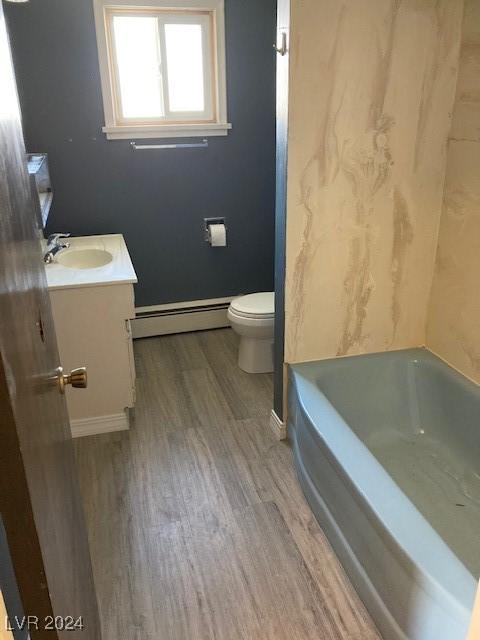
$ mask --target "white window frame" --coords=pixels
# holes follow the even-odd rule
[[[227,134],[231,126],[227,119],[224,10],[224,0],[93,0],[105,121],[105,125],[102,129],[108,139],[129,139],[220,136]],[[206,19],[211,20],[209,31],[211,38],[208,49],[212,52],[213,60],[209,60],[206,69],[206,89],[212,97],[210,112],[205,112],[200,119],[197,114],[182,114],[182,121],[167,113],[160,123],[158,119],[130,122],[121,116],[119,105],[119,92],[116,88],[117,75],[110,45],[111,23],[113,16],[127,11],[133,15],[142,13],[142,9],[145,15],[149,12],[157,12],[162,21],[171,21],[169,13],[178,15],[184,13],[185,21],[189,21],[188,15],[189,11],[196,15],[205,13]]]

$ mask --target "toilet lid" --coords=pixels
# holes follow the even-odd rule
[[[262,318],[274,316],[274,292],[261,292],[238,297],[231,302],[231,307],[233,311],[241,315],[248,316],[262,317]]]

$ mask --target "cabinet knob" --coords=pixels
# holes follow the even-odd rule
[[[66,385],[70,385],[75,388],[87,388],[87,371],[86,367],[73,368],[69,374],[64,374],[63,367],[58,367],[56,370],[56,377],[60,393],[64,394]]]

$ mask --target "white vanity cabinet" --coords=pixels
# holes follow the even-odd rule
[[[88,385],[86,389],[66,388],[66,397],[73,437],[127,429],[129,426],[129,409],[135,404],[135,372],[130,321],[135,315],[133,284],[136,279],[122,236],[101,236],[88,238],[72,238],[70,249],[63,252],[66,264],[67,253],[93,248],[109,251],[112,256],[112,262],[102,267],[76,269],[63,267],[61,263],[46,266],[46,271],[61,363],[66,373],[75,368],[82,366],[87,367]]]

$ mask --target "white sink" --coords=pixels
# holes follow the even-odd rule
[[[138,282],[123,236],[119,234],[108,234],[97,236],[69,237],[70,247],[59,252],[51,263],[45,264],[45,268],[49,290],[111,285],[116,284],[130,284]],[[42,250],[45,254],[46,246],[46,240],[42,245]]]
[[[113,258],[112,254],[105,250],[92,248],[86,249],[72,249],[61,252],[56,257],[56,261],[63,266],[72,269],[92,269],[104,266],[112,262]]]

